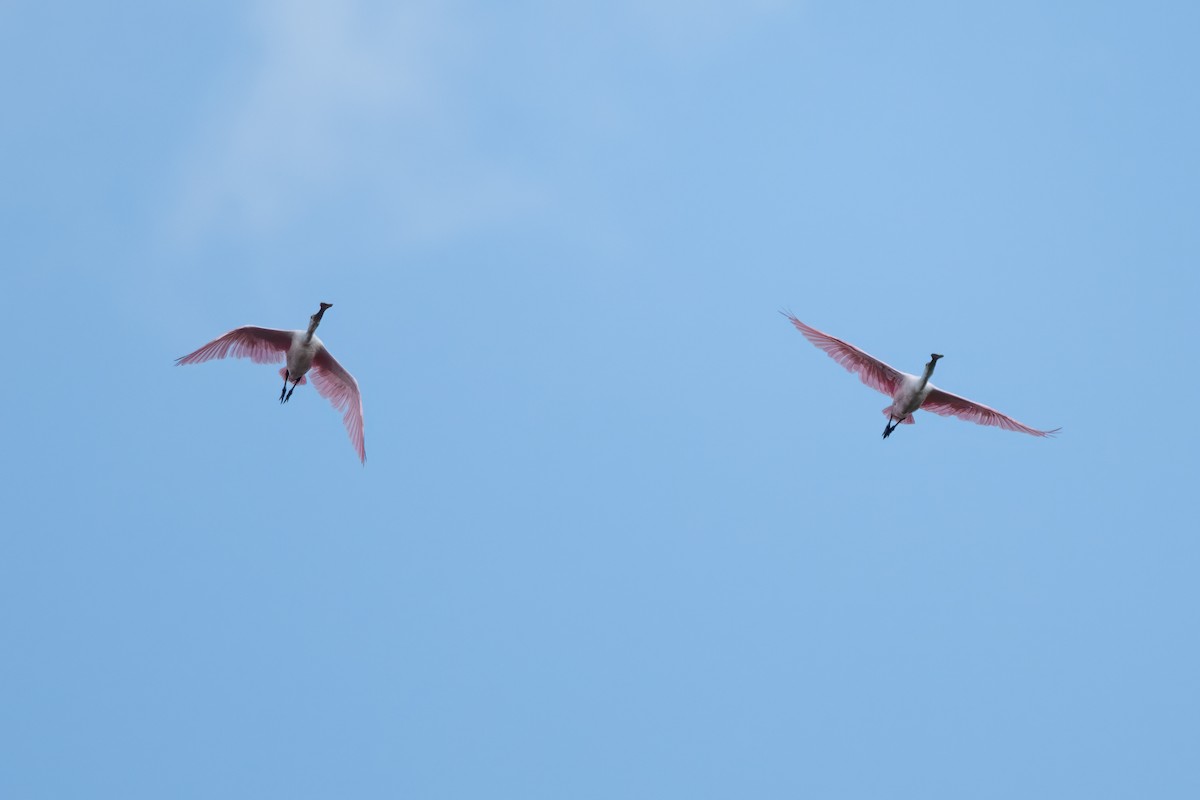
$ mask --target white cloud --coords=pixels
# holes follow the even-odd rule
[[[674,57],[700,57],[746,28],[757,25],[795,3],[790,0],[632,0],[628,6],[631,17],[646,30],[659,50]]]
[[[515,163],[501,156],[505,143],[491,137],[490,123],[512,124],[523,111],[550,127],[524,132],[530,135],[604,135],[604,130],[553,129],[571,116],[624,120],[623,87],[607,86],[608,70],[596,68],[597,59],[562,57],[556,46],[585,51],[598,45],[565,22],[574,13],[568,5],[552,13],[477,7],[439,0],[258,0],[246,19],[250,49],[203,116],[186,155],[172,221],[176,237],[190,242],[215,237],[269,237],[328,213],[363,207],[371,229],[400,240],[439,239],[484,226],[502,224],[551,203],[557,171],[529,141],[519,141]],[[697,57],[749,25],[761,24],[784,0],[633,0],[589,10],[617,20],[615,47],[598,51],[598,58]],[[558,82],[572,91],[548,90],[536,71],[593,70]],[[519,107],[507,117],[494,106],[496,90]],[[522,47],[538,48],[538,58],[523,61]],[[637,54],[637,39],[655,52]]]
[[[261,0],[249,18],[256,50],[202,123],[184,169],[181,197],[174,219],[176,232],[187,240],[215,235],[265,235],[295,223],[318,206],[341,198],[370,197],[378,211],[402,237],[444,236],[530,204],[537,193],[532,186],[485,158],[462,125],[454,101],[455,58],[469,46],[443,2],[378,3],[361,0]],[[451,169],[431,169],[432,164],[452,165]]]

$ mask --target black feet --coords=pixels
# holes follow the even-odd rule
[[[895,429],[901,422],[897,419],[893,424],[893,418],[889,416],[889,421],[882,435],[884,439],[888,438]]]
[[[284,380],[279,401],[281,404],[286,402],[287,398],[290,397],[290,393],[287,393],[289,372],[285,370],[284,375]]]

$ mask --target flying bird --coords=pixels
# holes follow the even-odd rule
[[[311,373],[316,390],[338,410],[344,412],[343,421],[351,441],[361,460],[365,464],[364,426],[361,396],[357,382],[328,351],[315,332],[325,312],[332,304],[321,302],[318,312],[311,316],[307,330],[282,330],[250,326],[236,328],[187,355],[176,360],[176,365],[193,364],[231,356],[250,359],[257,363],[276,363],[286,358],[286,366],[279,371],[284,380],[279,403],[287,403],[297,385],[307,384],[306,374]]]
[[[886,439],[899,424],[914,424],[913,414],[918,408],[945,416],[952,416],[982,425],[988,425],[1041,437],[1046,437],[1058,432],[1061,428],[1045,431],[1032,428],[992,408],[942,390],[929,382],[941,354],[932,354],[921,376],[901,372],[851,344],[822,332],[805,324],[790,313],[781,312],[812,343],[852,373],[857,373],[864,384],[892,397],[892,403],[882,411],[889,418],[882,437]]]

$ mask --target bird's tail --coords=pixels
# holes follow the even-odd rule
[[[911,425],[915,423],[914,415],[910,414],[902,420],[899,424]],[[882,413],[886,416],[893,417],[895,414],[892,406],[890,405],[882,410]]]

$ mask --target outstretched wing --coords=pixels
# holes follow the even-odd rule
[[[889,396],[893,396],[902,382],[902,373],[885,363],[853,345],[808,326],[789,313],[781,312],[812,343],[826,353],[850,372],[858,374],[864,384]]]
[[[1045,431],[1030,427],[994,409],[934,387],[920,408],[944,416],[952,416],[981,425],[994,426],[1007,430],[1020,432],[1040,437],[1050,436],[1058,432],[1061,428]]]
[[[336,409],[344,412],[343,421],[352,443],[362,461],[365,465],[364,421],[361,396],[357,382],[351,374],[343,368],[329,352],[322,346],[318,350],[314,358],[312,368],[309,374],[316,389],[322,396],[329,400]]]
[[[200,363],[229,356],[252,359],[255,363],[276,363],[282,360],[292,343],[294,332],[253,326],[244,326],[230,331],[189,354],[177,359],[176,365]]]

